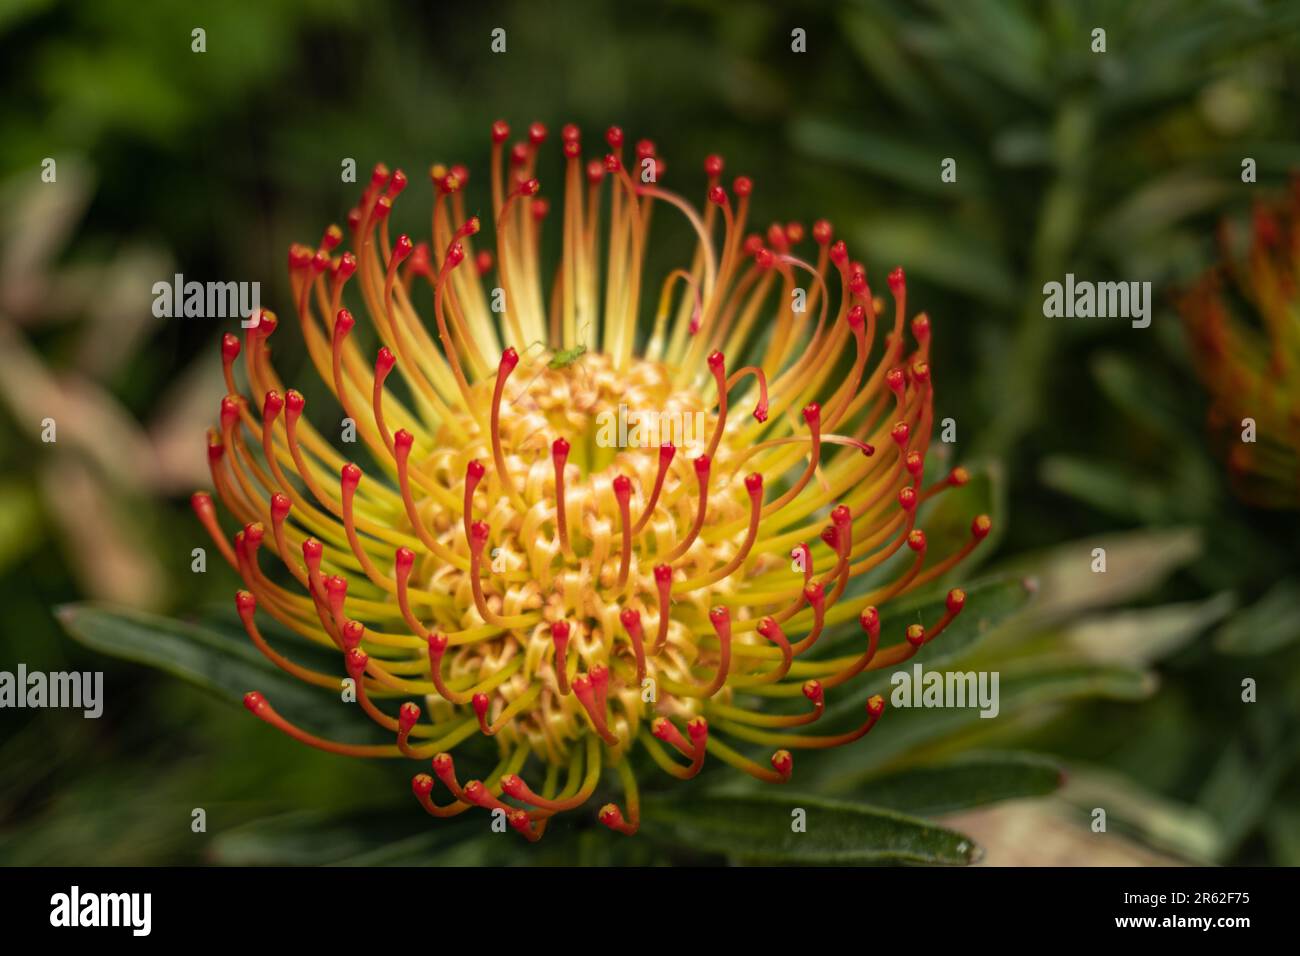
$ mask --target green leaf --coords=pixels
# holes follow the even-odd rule
[[[1123,775],[1099,768],[1077,766],[1073,769],[1070,781],[1063,795],[1072,804],[1087,813],[1096,807],[1105,807],[1108,824],[1122,831],[1129,831],[1151,846],[1199,862],[1218,862],[1222,847],[1222,833],[1211,815],[1198,808],[1175,801]]]
[[[1036,591],[1033,579],[1008,576],[999,576],[965,586],[966,602],[962,611],[938,637],[921,648],[911,660],[934,664],[957,658],[969,651],[998,625],[1027,606]],[[908,626],[916,622],[930,627],[946,613],[947,591],[940,594],[922,595],[886,603],[881,609],[881,647],[901,641]],[[865,639],[856,618],[828,632],[826,643],[818,650],[818,656],[831,656],[845,652],[847,643],[861,645]]]
[[[866,695],[879,692],[886,698],[886,710],[875,729],[860,743],[834,752],[795,754],[796,778],[815,781],[819,790],[845,792],[861,785],[882,767],[901,766],[928,758],[924,748],[952,750],[1008,728],[1013,718],[1037,708],[1094,698],[1122,701],[1142,700],[1155,691],[1155,678],[1145,671],[1124,667],[1051,666],[1018,673],[1004,672],[999,676],[997,717],[981,718],[979,707],[909,708],[893,706],[889,675],[883,673],[872,685],[828,709],[822,720],[834,728],[860,719]]]
[[[982,188],[976,155],[958,152],[955,157],[962,172],[958,183],[943,183],[940,177],[940,156],[953,154],[939,151],[927,144],[905,140],[878,129],[868,132],[822,119],[810,118],[796,121],[791,130],[791,139],[800,150],[817,159],[863,170],[901,184],[913,190],[948,197],[979,192]]]
[[[214,837],[208,860],[217,864],[237,866],[443,866],[609,866],[652,865],[665,863],[664,846],[643,835],[632,839],[608,830],[593,820],[594,812],[554,817],[541,841],[531,845],[513,831],[493,832],[491,815],[475,810],[452,819],[432,820],[411,801],[405,807],[379,806],[342,812],[296,812],[267,817],[226,831]]]
[[[1234,608],[1234,599],[1230,592],[1222,592],[1203,601],[1183,602],[1147,608],[1122,610],[1095,616],[1067,628],[1063,634],[1054,637],[1052,644],[1066,645],[1090,662],[1141,666],[1172,656],[1228,614]]]
[[[84,645],[105,654],[153,667],[199,686],[232,703],[241,704],[247,691],[261,691],[283,717],[321,734],[349,742],[371,742],[381,739],[356,705],[342,702],[341,696],[304,683],[279,670],[254,647],[243,632],[217,625],[203,626],[136,611],[87,603],[61,606],[56,612],[67,633]],[[294,659],[327,672],[341,669],[338,660],[299,641],[292,654]]]
[[[813,864],[917,863],[963,865],[977,861],[981,852],[969,837],[893,811],[799,795],[737,795],[704,795],[688,801],[670,801],[659,798],[646,799],[642,813],[642,831],[655,838],[690,849],[724,855],[745,862]],[[806,832],[795,832],[792,827],[796,809],[806,811]]]
[[[403,812],[390,806],[336,813],[310,811],[280,814],[227,830],[214,838],[210,852],[212,861],[224,865],[247,866],[313,866],[341,863],[355,858],[401,851],[408,862],[433,859],[441,851],[478,834],[469,819],[431,820],[412,802],[411,812]]]
[[[1046,795],[1058,789],[1065,780],[1062,766],[1052,759],[1034,754],[1015,752],[971,752],[947,763],[913,767],[870,779],[841,795],[870,801],[871,805],[923,816],[931,816],[1012,799]]]
[[[1166,483],[1152,479],[1133,469],[1117,463],[1062,454],[1044,457],[1039,467],[1039,477],[1044,486],[1052,490],[1072,497],[1112,516],[1128,521],[1138,521],[1149,524],[1169,521],[1177,518],[1179,513]]]
[[[989,235],[990,227],[973,228],[942,214],[896,213],[888,217],[872,218],[851,233],[854,248],[863,248],[866,261],[889,263],[907,263],[908,273],[1003,309],[1013,306],[1021,286],[1009,268],[995,237]]]
[[[1040,553],[1018,557],[1009,567],[1034,574],[1040,585],[1040,593],[1029,616],[1037,623],[1069,619],[1086,610],[1117,605],[1146,593],[1174,571],[1199,556],[1203,547],[1199,529],[1189,527],[1108,534],[1071,542]],[[1100,547],[1106,554],[1106,572],[1093,572],[1094,551]]]
[[[1235,615],[1218,630],[1214,639],[1215,648],[1224,654],[1243,655],[1263,655],[1280,649],[1300,639],[1300,581],[1286,579],[1278,583],[1255,604]]]

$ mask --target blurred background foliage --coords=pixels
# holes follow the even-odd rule
[[[0,714],[0,861],[11,863],[642,863],[731,861],[1300,864],[1300,525],[1294,513],[1256,511],[1237,501],[1203,437],[1206,407],[1175,306],[1181,291],[1215,260],[1214,233],[1222,217],[1243,218],[1300,164],[1300,6],[1281,0],[1008,0],[787,3],[741,0],[463,4],[310,0],[181,4],[5,0],[0,11],[0,593],[0,669],[105,669],[108,706],[98,722],[61,710]],[[185,500],[207,481],[202,438],[221,394],[217,323],[153,318],[150,286],[173,275],[262,281],[264,303],[286,309],[285,249],[344,216],[356,190],[338,181],[343,157],[420,171],[436,160],[483,168],[491,119],[600,129],[612,123],[657,141],[670,185],[695,198],[704,154],[717,151],[756,181],[756,222],[828,216],[876,280],[898,262],[908,268],[910,301],[933,317],[938,415],[957,419],[956,455],[977,474],[957,505],[926,517],[930,534],[950,533],[978,507],[991,511],[1000,532],[973,581],[968,612],[928,653],[930,664],[999,669],[1003,710],[995,721],[956,711],[892,711],[862,745],[798,761],[793,794],[716,774],[647,794],[644,838],[619,838],[580,813],[535,847],[484,832],[481,815],[431,825],[407,792],[409,768],[347,762],[302,748],[228,706],[252,681],[275,682],[226,611],[235,580],[225,567],[190,573],[190,548],[207,544]],[[1070,271],[1080,278],[1152,281],[1154,322],[1044,319],[1041,285]],[[782,833],[794,805],[823,822],[798,841]],[[674,262],[684,236],[664,227],[650,261]],[[281,343],[282,375],[303,384],[301,350]],[[489,32],[507,28],[508,53],[489,54]],[[1108,833],[1089,831],[1092,808],[1107,808]],[[58,443],[40,442],[42,418],[57,419]],[[1242,158],[1257,160],[1259,183],[1241,183]],[[400,212],[415,230],[426,213],[412,200]],[[191,29],[206,29],[207,53],[191,53]],[[57,159],[57,184],[40,182],[44,158]],[[1258,681],[1258,703],[1240,702],[1245,677]],[[1093,548],[1107,548],[1107,573],[1091,572]],[[792,29],[807,31],[807,54],[791,53]],[[194,807],[207,810],[207,833],[190,832]],[[940,182],[940,162],[957,160],[957,182]],[[1093,28],[1106,29],[1106,53],[1091,52]],[[138,609],[110,615],[86,600]]]

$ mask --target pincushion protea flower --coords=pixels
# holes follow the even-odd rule
[[[1189,331],[1198,372],[1210,394],[1209,426],[1214,441],[1225,450],[1234,484],[1243,498],[1266,507],[1300,507],[1300,177],[1295,177],[1288,202],[1256,206],[1250,246],[1244,263],[1232,254],[1228,224],[1220,231],[1223,263],[1206,273],[1182,300],[1182,312]],[[1255,422],[1255,442],[1242,440],[1247,417]]]
[[[195,494],[193,508],[245,585],[235,602],[250,639],[276,665],[310,683],[338,689],[340,677],[303,668],[267,644],[255,618],[259,608],[307,639],[339,651],[362,711],[396,738],[392,745],[353,745],[322,739],[286,721],[259,692],[245,697],[253,714],[307,744],[338,754],[432,760],[432,773],[413,778],[414,795],[431,815],[446,818],[476,806],[500,812],[528,839],[538,839],[551,816],[587,802],[610,767],[625,788],[624,805],[605,804],[598,819],[626,834],[638,828],[638,788],[627,755],[639,746],[667,773],[683,779],[699,774],[707,755],[769,782],[791,778],[794,749],[835,747],[865,736],[880,718],[885,701],[872,695],[858,728],[838,735],[811,733],[828,699],[865,671],[896,665],[943,631],[964,606],[964,592],[950,591],[942,617],[913,625],[882,648],[879,604],[943,576],[990,531],[988,516],[975,517],[967,546],[936,560],[916,523],[918,504],[967,478],[959,467],[925,488],[921,482],[933,417],[928,318],[907,320],[904,272],[891,273],[892,318],[825,220],[811,227],[816,264],[795,253],[806,233],[797,223],[745,237],[752,184],[744,177],[722,187],[723,160],[709,156],[703,212],[656,183],[666,169],[649,140],[636,144],[635,177],[623,163],[623,132],[608,130],[609,155],[583,165],[578,129],[566,126],[562,253],[549,287],[544,286],[540,228],[549,211],[533,172],[547,132],[539,123],[507,151],[508,127],[492,126],[491,185],[496,254],[473,250],[481,220],[465,213],[466,169],[433,166],[432,242],[390,237],[390,211],[408,179],[379,165],[347,221],[353,251],[340,252],[344,231],[331,225],[315,249],[295,245],[288,256],[297,314],[310,356],[370,454],[369,471],[346,459],[305,419],[303,394],[283,387],[268,358],[277,318],[263,310],[243,338],[221,343],[227,390],[208,449],[215,492],[243,528],[227,541],[208,493]],[[619,407],[706,413],[707,433],[692,461],[671,444],[609,449],[597,441],[597,418]],[[663,281],[651,331],[639,342],[644,257],[653,214],[681,214],[695,233],[694,249]],[[484,780],[460,781],[449,751],[474,735],[494,736],[500,762]],[[808,658],[824,629],[857,618],[862,647],[850,656]],[[366,353],[342,298],[351,280],[383,345]],[[806,708],[764,713],[762,702],[803,695]],[[240,357],[255,402],[238,393],[234,368]],[[273,577],[260,566],[265,549],[288,570]],[[886,579],[849,591],[855,579],[878,570]],[[417,299],[432,303],[432,326],[417,313]],[[600,218],[608,202],[608,237],[602,253]],[[890,329],[876,348],[877,320]]]

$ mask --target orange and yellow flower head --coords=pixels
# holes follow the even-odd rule
[[[527,839],[538,839],[551,817],[591,800],[609,768],[625,795],[597,813],[607,826],[631,834],[640,822],[633,750],[678,779],[696,776],[710,758],[776,784],[792,778],[795,749],[843,746],[866,735],[882,716],[883,698],[870,696],[856,728],[832,735],[815,732],[830,696],[847,693],[863,673],[898,664],[940,633],[963,608],[965,593],[950,590],[942,617],[882,639],[880,605],[943,576],[990,532],[988,516],[975,516],[966,546],[934,556],[916,519],[925,499],[967,480],[961,467],[923,483],[934,414],[929,318],[908,315],[903,270],[888,274],[892,308],[873,295],[865,272],[827,222],[778,224],[748,235],[752,182],[742,176],[723,186],[723,159],[707,157],[700,208],[660,184],[668,169],[651,141],[641,140],[628,157],[620,129],[608,129],[604,157],[584,163],[579,129],[562,129],[563,201],[554,211],[542,191],[537,166],[549,133],[535,122],[513,146],[504,121],[492,126],[490,186],[494,247],[487,249],[479,217],[467,215],[468,170],[434,165],[430,239],[390,235],[391,210],[409,185],[405,174],[378,166],[343,228],[330,225],[315,248],[296,244],[288,255],[295,312],[308,355],[338,406],[309,417],[303,394],[282,384],[269,358],[277,317],[261,310],[244,334],[221,343],[227,393],[208,443],[214,493],[239,529],[228,538],[209,492],[195,493],[192,506],[243,584],[235,603],[251,641],[282,670],[338,694],[341,679],[391,742],[361,745],[325,740],[286,720],[260,692],[245,697],[254,715],[307,744],[339,754],[423,761],[412,790],[429,814],[445,818],[477,807],[500,812]],[[263,614],[342,658],[335,674],[304,668],[268,642],[257,620]],[[651,297],[647,254],[655,219],[680,218],[692,238]],[[451,751],[485,735],[499,762],[482,780],[460,780]],[[844,624],[861,630],[858,649],[840,658],[815,652],[822,633]],[[543,255],[552,220],[560,219],[558,254]]]

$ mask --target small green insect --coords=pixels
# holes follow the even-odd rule
[[[579,344],[569,349],[555,351],[547,364],[548,368],[555,370],[563,369],[574,363],[587,352],[587,344]]]
[[[544,368],[557,371],[567,368],[577,363],[588,351],[588,346],[583,340],[576,345],[568,349],[552,350],[551,355]],[[540,369],[527,384],[520,394],[526,394],[541,373]],[[536,340],[528,346],[528,351],[539,346],[544,350],[548,347],[540,340]],[[583,325],[579,331],[579,339],[584,338],[587,330],[590,326],[589,322]]]

